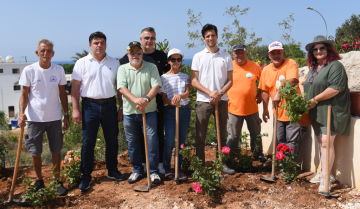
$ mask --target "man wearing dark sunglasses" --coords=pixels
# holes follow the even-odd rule
[[[277,125],[277,133],[272,133],[277,135],[277,143],[286,145],[289,147],[293,147],[292,154],[296,154],[295,161],[298,162],[302,138],[307,131],[306,127],[301,127],[298,122],[294,122],[290,123],[289,117],[286,116],[287,110],[280,108],[285,104],[285,100],[281,100],[279,92],[279,88],[286,82],[290,82],[292,87],[296,86],[296,90],[300,95],[301,92],[298,86],[299,81],[298,68],[297,63],[291,59],[285,59],[285,53],[283,44],[281,42],[275,41],[268,46],[268,50],[269,57],[272,63],[266,66],[263,70],[259,84],[259,88],[262,92],[263,106],[263,119],[265,124],[270,117],[268,110],[269,94],[271,97],[273,108],[273,112],[275,116],[275,107],[278,107],[278,116],[277,121],[274,121],[274,126]]]
[[[144,141],[143,136],[143,131],[142,112],[145,112],[146,120],[146,125],[148,144],[150,171],[150,176],[152,183],[160,183],[161,180],[158,174],[159,154],[157,127],[157,104],[154,98],[158,93],[161,86],[161,80],[155,65],[142,60],[143,52],[141,44],[135,41],[129,44],[127,54],[130,62],[119,67],[117,78],[117,84],[118,92],[123,95],[123,112],[124,120],[123,124],[128,145],[129,156],[133,167],[133,172],[128,179],[128,183],[134,183],[140,180],[144,173],[144,167],[141,160],[141,151],[140,142]]]
[[[158,70],[159,76],[168,71],[170,67],[167,63],[167,55],[163,52],[154,48],[156,41],[156,33],[153,27],[146,27],[141,32],[140,41],[144,52],[143,56],[143,60],[151,63],[155,64]],[[157,109],[158,126],[159,148],[159,153],[160,151],[159,160],[159,165],[160,173],[165,174],[165,171],[163,167],[163,160],[164,138],[164,118],[165,110],[163,101],[160,94],[156,95]],[[142,163],[145,164],[145,150],[143,140],[141,141],[142,159]],[[129,59],[126,54],[119,60],[121,65],[128,63]]]

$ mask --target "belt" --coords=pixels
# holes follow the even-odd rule
[[[179,105],[180,108],[184,108],[184,107],[188,106],[188,104],[186,105]],[[166,105],[172,107],[178,107],[175,105],[168,105],[170,104]]]
[[[99,104],[109,103],[107,102],[115,101],[116,99],[114,95],[113,97],[102,99],[94,99],[86,97],[82,97],[83,100]]]

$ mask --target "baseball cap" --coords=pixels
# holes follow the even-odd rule
[[[237,44],[233,46],[233,50],[242,50],[246,51],[246,45],[244,44]]]
[[[284,48],[283,44],[281,42],[275,41],[276,42],[272,42],[268,47],[268,51],[270,52],[274,50],[283,50]]]
[[[134,47],[136,47],[136,46],[141,48],[142,49],[143,49],[140,42],[134,41],[132,42],[130,42],[127,48],[127,50],[129,50]]]
[[[167,59],[168,58],[172,55],[177,54],[181,55],[183,58],[183,55],[179,49],[173,48],[175,49],[171,49],[168,53]]]

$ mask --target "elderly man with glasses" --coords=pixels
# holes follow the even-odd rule
[[[275,114],[275,106],[280,107],[285,104],[285,100],[281,100],[279,92],[279,87],[276,83],[283,85],[286,81],[290,82],[291,86],[296,86],[297,93],[301,93],[301,92],[298,86],[299,81],[298,68],[297,63],[291,59],[285,59],[285,53],[283,44],[277,41],[272,43],[268,47],[268,51],[269,57],[272,63],[266,66],[262,72],[259,84],[259,88],[262,92],[262,97],[264,105],[263,118],[265,124],[270,117],[268,109],[269,93],[272,99],[274,116]],[[306,127],[302,127],[296,122],[290,123],[288,115],[286,116],[287,111],[284,109],[278,108],[278,117],[277,121],[274,121],[274,125],[277,125],[277,133],[272,133],[277,135],[277,144],[284,144],[289,147],[293,147],[292,153],[297,155],[294,161],[298,162],[302,137],[307,131]]]
[[[140,180],[144,172],[144,167],[141,161],[141,151],[140,142],[143,141],[143,127],[142,112],[145,112],[146,120],[146,126],[148,145],[151,183],[161,183],[161,180],[158,174],[159,154],[157,127],[157,104],[155,98],[158,93],[161,86],[161,80],[159,74],[155,65],[143,60],[143,50],[141,44],[135,41],[134,42],[130,42],[127,48],[127,55],[130,62],[119,67],[117,78],[117,84],[118,92],[123,95],[123,112],[124,120],[123,124],[125,132],[126,139],[128,143],[128,149],[130,158],[133,168],[133,172],[128,179],[128,183],[134,183]]]
[[[167,61],[167,55],[162,51],[155,49],[156,38],[156,34],[155,29],[151,27],[146,27],[141,32],[140,41],[142,45],[144,53],[143,54],[143,60],[147,62],[153,63],[157,68],[160,77],[164,73],[168,71],[170,68]],[[156,94],[157,112],[157,119],[158,127],[157,127],[159,142],[159,172],[165,175],[165,171],[163,167],[163,161],[164,139],[164,122],[165,108],[160,94]],[[141,140],[141,150],[142,162],[145,166],[145,150],[143,140]],[[127,63],[130,61],[126,53],[120,60],[120,66]]]

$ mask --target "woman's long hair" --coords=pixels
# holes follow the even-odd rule
[[[335,60],[340,60],[341,58],[337,51],[336,51],[334,47],[329,44],[325,43],[322,43],[326,46],[327,50],[327,56],[324,61],[324,64],[326,64],[330,63]],[[308,51],[307,58],[307,62],[309,69],[314,68],[314,66],[318,64],[318,62],[313,53],[312,54],[312,49],[313,49],[315,45]]]

